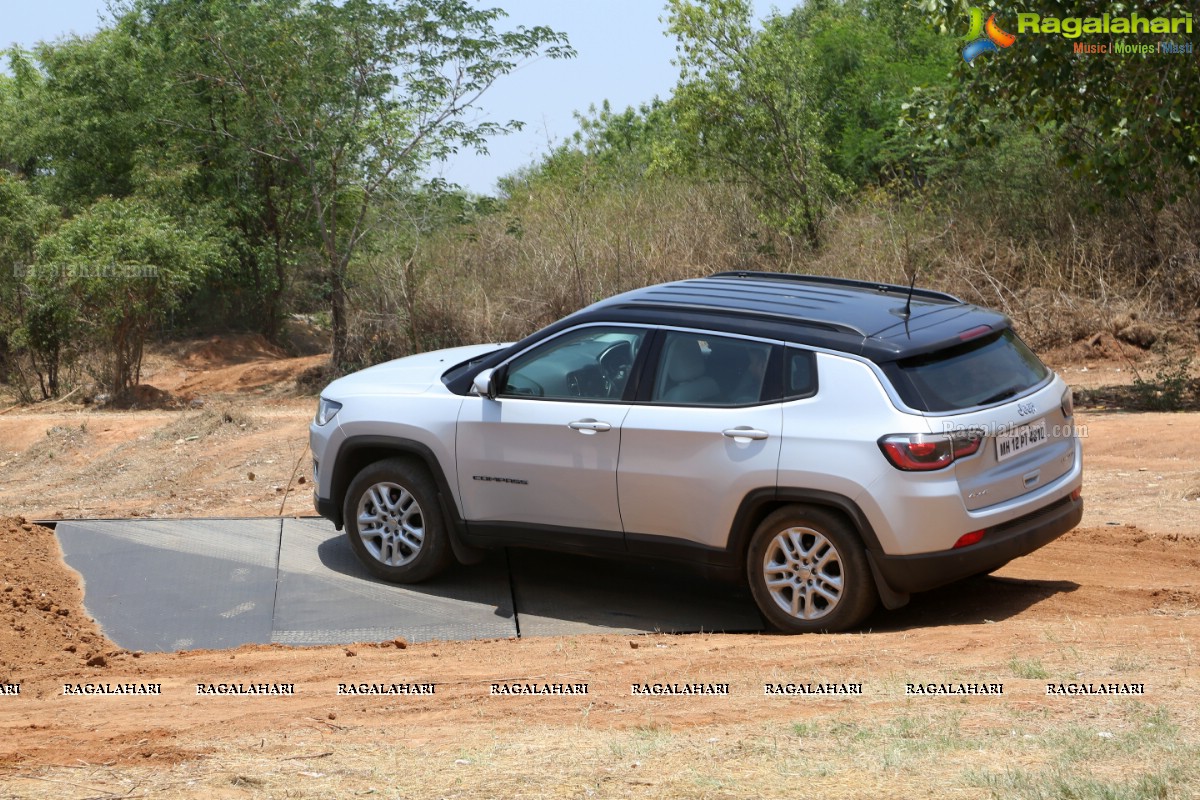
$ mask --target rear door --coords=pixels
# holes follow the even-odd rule
[[[617,481],[621,514],[630,551],[646,550],[672,544],[724,548],[740,501],[752,489],[775,486],[781,442],[782,416],[779,395],[782,349],[770,342],[694,331],[663,331],[659,358],[640,402],[631,406],[624,421]]]

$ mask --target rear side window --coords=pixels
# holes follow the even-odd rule
[[[651,402],[674,405],[725,406],[749,405],[779,397],[778,380],[770,378],[769,371],[774,348],[772,343],[703,333],[670,331],[666,334],[651,397]],[[778,359],[775,367],[778,374]]]
[[[784,396],[788,399],[796,399],[810,397],[816,394],[817,388],[817,374],[815,354],[809,351],[788,348],[785,362],[785,379]]]
[[[913,408],[932,412],[951,411],[1000,402],[1024,392],[1044,381],[1050,372],[1010,328],[996,334],[930,354],[899,361],[884,367],[905,402]]]

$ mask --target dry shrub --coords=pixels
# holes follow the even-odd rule
[[[475,342],[512,341],[604,297],[650,284],[736,268],[775,269],[775,260],[759,252],[767,239],[744,192],[735,186],[663,179],[601,189],[549,185],[510,199],[505,210],[480,217],[468,224],[448,227],[421,241],[412,256],[385,255],[360,266],[352,292],[349,352],[356,367],[414,352]]]
[[[749,201],[736,186],[663,180],[599,189],[554,185],[512,199],[506,213],[484,218],[468,236],[445,236],[428,252],[429,262],[438,264],[437,285],[443,293],[474,289],[474,302],[464,302],[464,309],[474,317],[470,326],[477,339],[515,338],[605,297],[650,284],[709,273],[715,270],[760,266],[752,233],[758,226]]]
[[[1200,202],[1186,198],[1156,209],[1151,201],[1130,201],[1092,214],[1082,214],[1077,206],[1063,200],[1041,224],[1046,228],[1038,237],[1012,231],[1000,217],[906,209],[882,199],[858,204],[831,218],[824,249],[798,263],[799,271],[905,284],[916,268],[919,284],[953,293],[966,300],[1000,310],[1014,319],[1023,336],[1038,348],[1068,344],[1114,328],[1120,319],[1140,318],[1144,326],[1193,341],[1197,339],[1200,302]]]
[[[417,265],[414,257],[404,258],[393,253],[382,255],[359,266],[350,293],[350,313],[347,342],[348,368],[361,368],[411,353],[465,344],[471,341],[462,327],[463,317],[456,305],[455,293],[434,293],[429,290],[429,275]]]
[[[235,404],[223,403],[214,407],[196,411],[185,411],[168,423],[154,431],[153,438],[165,442],[196,439],[218,434],[242,431],[256,427],[258,423],[255,417]]]
[[[1017,243],[984,221],[977,221],[958,232],[943,268],[950,284],[960,283],[963,297],[1001,309],[1013,317],[1036,345],[1045,347],[1069,343],[1118,326],[1117,320],[1133,315],[1155,330],[1175,330],[1194,341],[1197,331],[1179,327],[1194,320],[1200,298],[1200,221],[1195,200],[1183,200],[1155,210],[1149,202],[1131,201],[1123,206],[1071,221],[1050,239]]]
[[[1033,346],[1048,349],[1112,329],[1115,318],[1138,313],[1145,324],[1195,341],[1200,313],[1200,200],[1188,198],[1157,206],[1151,199],[1113,201],[1100,211],[1086,210],[1063,178],[1055,193],[1041,195],[1026,220],[986,212],[989,207],[1015,208],[1020,197],[949,199],[939,206],[896,201],[882,190],[829,212],[823,229],[824,247],[814,252],[764,228],[746,191],[730,183],[665,178],[593,185],[562,180],[518,189],[500,210],[462,224],[439,227],[401,255],[387,252],[360,266],[351,302],[350,351],[356,367],[414,352],[473,342],[512,341],[601,298],[650,284],[737,268],[821,274],[903,284],[916,272],[919,285],[940,289],[1008,314]]]

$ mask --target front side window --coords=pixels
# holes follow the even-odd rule
[[[565,333],[537,346],[514,359],[508,366],[502,396],[604,401],[619,401],[624,395],[635,359],[646,337],[645,330],[625,327],[590,326]]]
[[[732,406],[752,404],[768,399],[765,395],[775,393],[778,382],[767,380],[773,347],[770,343],[699,333],[671,331],[665,336],[651,398],[653,402],[676,405]]]

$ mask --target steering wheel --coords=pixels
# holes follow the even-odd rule
[[[597,360],[604,379],[607,396],[611,397],[614,389],[623,388],[633,361],[633,349],[631,343],[627,341],[622,341],[616,343],[604,351]]]
[[[613,387],[612,379],[602,363],[597,362],[594,366],[590,365],[566,374],[566,388],[569,395],[582,398],[610,398]]]

